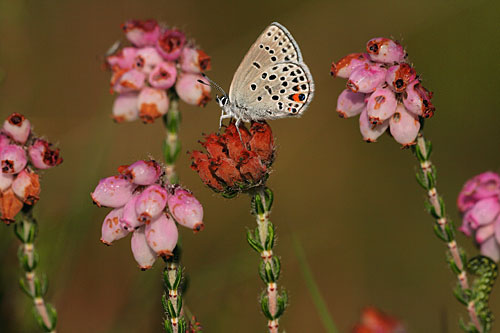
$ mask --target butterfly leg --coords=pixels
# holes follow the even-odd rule
[[[224,114],[224,111],[223,111],[220,118],[219,125],[219,130],[221,129],[223,120],[226,119],[233,117],[229,114]]]
[[[245,146],[243,140],[242,141],[242,136],[240,130],[239,131],[239,126],[241,122],[241,118],[236,118],[236,120],[235,125],[240,138],[240,140],[243,146]]]

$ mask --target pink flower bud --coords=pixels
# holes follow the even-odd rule
[[[151,249],[147,242],[145,231],[145,225],[137,230],[132,234],[131,243],[131,247],[134,258],[138,264],[141,270],[145,270],[150,269],[156,260],[157,256],[155,252]]]
[[[475,237],[477,243],[482,243],[486,241],[486,240],[494,235],[495,229],[495,223],[491,223],[484,226],[478,228],[476,232]]]
[[[369,96],[367,103],[367,112],[369,119],[370,123],[375,124],[379,124],[388,119],[395,113],[397,105],[397,101],[394,93],[391,89],[387,88],[378,88]]]
[[[132,196],[132,197],[124,206],[122,215],[120,219],[120,224],[123,229],[132,232],[144,224],[139,221],[136,211],[135,207],[137,202],[137,198],[139,197],[140,193]]]
[[[181,54],[182,49],[185,43],[185,37],[184,33],[178,30],[164,30],[161,34],[157,42],[157,49],[163,58],[169,61],[173,61],[177,59]]]
[[[156,118],[158,118],[167,113],[169,105],[169,100],[165,91],[163,90],[147,87],[146,87],[141,90],[138,97],[139,115],[141,120],[145,123],[153,123]]]
[[[134,183],[138,185],[150,185],[156,182],[159,178],[162,173],[162,169],[160,165],[156,161],[152,160],[148,161],[140,160],[128,166],[121,166],[118,170],[121,174],[128,178]]]
[[[13,113],[6,119],[3,125],[3,129],[5,133],[11,137],[12,139],[18,143],[23,144],[26,142],[30,134],[31,129],[31,125],[29,120],[25,118],[22,114],[17,113]]]
[[[195,233],[204,229],[203,219],[203,208],[199,201],[195,198],[191,192],[180,187],[176,187],[173,194],[168,197],[168,206],[170,211],[177,222],[182,225],[193,230]]]
[[[371,124],[368,117],[366,107],[362,112],[359,119],[360,127],[360,131],[363,137],[363,140],[367,142],[376,142],[376,139],[382,135],[387,129],[389,125],[389,121],[385,120],[382,124],[376,125]]]
[[[59,149],[51,149],[52,145],[48,142],[42,139],[36,139],[28,149],[28,154],[30,158],[31,162],[35,168],[42,169],[47,169],[58,165],[62,163],[63,159],[59,155]]]
[[[112,55],[107,57],[107,62],[111,68],[116,66],[122,69],[131,69],[135,63],[136,53],[137,55],[137,49],[133,47],[125,47]]]
[[[407,88],[408,84],[416,79],[416,71],[408,63],[402,63],[397,65],[390,67],[387,71],[385,80],[392,89],[397,92],[402,92]]]
[[[101,242],[108,246],[112,244],[113,241],[118,240],[126,236],[129,232],[123,229],[120,224],[120,219],[123,212],[123,207],[114,209],[106,216],[102,225],[101,234]]]
[[[379,86],[384,83],[386,74],[386,69],[379,64],[374,64],[370,65],[366,64],[356,68],[351,74],[347,83],[347,88],[354,92],[370,93],[374,91]]]
[[[10,187],[7,191],[3,192],[0,198],[0,203],[1,219],[4,223],[9,224],[15,221],[15,216],[19,213],[23,206],[22,201],[18,199]]]
[[[369,40],[366,48],[371,60],[378,62],[389,63],[400,62],[404,60],[406,56],[406,53],[403,47],[398,43],[390,39],[384,38],[374,38]]]
[[[149,75],[149,82],[152,87],[159,89],[168,89],[174,85],[176,80],[177,74],[177,70],[175,64],[171,62],[162,62],[157,65],[154,69]]]
[[[134,65],[133,67],[147,75],[152,72],[155,67],[163,61],[160,55],[154,47],[146,47],[138,50],[137,52]]]
[[[136,91],[140,90],[144,87],[146,78],[146,74],[136,69],[132,69],[124,73],[120,77],[116,83],[113,88],[115,92],[122,94],[124,93]]]
[[[175,86],[176,91],[180,98],[185,102],[191,105],[204,106],[210,101],[210,86],[204,85],[197,81],[204,78],[199,74],[181,73],[179,76]]]
[[[477,229],[478,227],[493,223],[499,214],[500,212],[500,204],[497,197],[493,197],[479,200],[467,213],[463,218],[468,221],[473,229]]]
[[[105,178],[101,179],[91,196],[95,204],[96,204],[100,207],[101,206],[116,208],[124,206],[132,197],[132,193],[137,186],[121,176],[113,176]]]
[[[403,95],[403,102],[407,110],[418,116],[423,116],[424,118],[428,118],[432,117],[435,111],[435,108],[431,102],[432,93],[428,91],[423,87],[418,79],[410,83],[407,87]]]
[[[210,61],[210,57],[202,50],[189,47],[185,47],[182,51],[180,58],[180,66],[182,71],[190,73],[199,73],[210,69],[211,67]]]
[[[25,169],[18,174],[12,184],[12,190],[24,203],[28,205],[32,205],[36,203],[39,199],[40,189],[39,176],[35,172]]]
[[[457,205],[461,214],[473,207],[479,200],[491,197],[496,197],[500,195],[500,175],[494,172],[484,172],[467,181],[464,185],[457,199]]]
[[[133,121],[139,118],[138,97],[138,93],[132,93],[122,94],[118,95],[114,102],[112,111],[113,119],[118,123],[126,121]]]
[[[157,218],[164,210],[168,199],[168,194],[166,189],[159,185],[151,185],[144,190],[139,196],[135,206],[138,217],[141,222],[146,224]]]
[[[0,152],[0,160],[2,171],[3,173],[16,174],[23,170],[27,163],[26,153],[23,148],[17,145],[11,144],[4,147]]]
[[[0,192],[4,192],[10,187],[14,179],[14,175],[1,172],[0,173]],[[1,193],[0,194],[1,197]]]
[[[494,237],[492,237],[484,241],[480,246],[480,250],[481,254],[489,257],[496,262],[498,262],[500,258],[500,248],[498,243]]]
[[[355,69],[362,65],[371,64],[371,62],[369,58],[366,54],[362,53],[353,53],[346,56],[341,59],[336,63],[332,63],[331,68],[331,75],[335,77],[349,78],[353,71]]]
[[[164,213],[163,212],[160,216],[147,225],[146,224],[145,230],[147,242],[151,249],[156,252],[157,255],[164,257],[169,257],[173,255],[173,251],[177,243],[178,237],[178,232],[177,227],[174,221],[171,217]]]
[[[337,102],[337,106],[336,110],[341,118],[347,118],[355,116],[361,113],[365,105],[365,93],[355,93],[348,89],[344,89],[341,93],[338,98]]]
[[[122,29],[126,35],[127,39],[133,44],[138,47],[151,46],[155,44],[160,34],[160,29],[156,20],[151,19],[146,21],[138,20],[130,20],[121,25]]]
[[[417,136],[420,129],[420,123],[418,119],[413,115],[407,111],[403,105],[398,104],[396,111],[390,119],[389,123],[390,127],[390,132],[396,141],[401,144],[405,147],[410,146],[415,144],[415,140]]]

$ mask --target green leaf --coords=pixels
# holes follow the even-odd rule
[[[277,309],[274,319],[281,317],[285,310],[288,304],[288,295],[286,291],[287,290],[282,290],[281,295],[278,295],[277,298]]]
[[[35,297],[41,297],[43,296],[42,292],[42,288],[40,280],[35,274],[33,282],[35,287]]]
[[[22,243],[26,243],[26,241],[24,237],[25,233],[24,228],[25,225],[24,222],[19,222],[14,224],[14,230],[15,234]]]
[[[436,223],[433,228],[436,235],[439,238],[443,241],[445,242],[449,241],[446,238],[446,237],[438,224]]]
[[[247,241],[250,246],[257,252],[260,253],[263,251],[263,248],[259,242],[254,239],[253,235],[251,230],[247,230]]]
[[[261,296],[261,300],[260,301],[261,305],[261,309],[264,315],[268,320],[272,320],[274,319],[270,312],[269,307],[269,302],[268,297],[265,291],[264,291]]]
[[[181,149],[181,144],[180,140],[176,140],[178,141],[175,141],[174,145],[172,146],[166,142],[164,142],[164,152],[165,162],[169,165],[171,165],[175,163],[180,153]]]
[[[26,239],[26,243],[34,243],[38,230],[38,225],[35,223],[29,223],[29,226],[28,235]]]
[[[162,299],[161,300],[163,308],[165,313],[168,313],[168,303],[167,294],[165,291],[162,296]]]
[[[163,278],[165,285],[168,290],[172,290],[173,288],[171,284],[170,285],[169,275],[169,271],[167,267],[165,267],[163,271]]]
[[[177,316],[177,314],[173,304],[170,299],[168,299],[167,304],[167,313],[170,318],[176,318]]]
[[[273,272],[275,277],[276,282],[278,280],[280,275],[281,269],[281,265],[280,260],[278,257],[274,256],[271,259],[273,268]]]
[[[19,280],[19,284],[21,289],[28,297],[32,298],[34,297],[27,285],[25,279],[21,277]]]
[[[270,262],[265,262],[265,266],[264,266],[266,278],[266,282],[269,283],[277,281],[273,271],[273,268]]]
[[[434,176],[431,171],[426,173],[427,179],[428,188],[429,190],[436,187],[436,181]]]
[[[164,327],[166,332],[169,333],[173,333],[174,331],[174,330],[171,324],[170,319],[168,319],[168,318],[164,320]]]
[[[467,303],[467,299],[460,285],[457,285],[453,291],[454,294],[458,301],[464,305],[467,306],[468,302]]]
[[[178,332],[186,332],[187,330],[187,325],[186,321],[184,317],[180,317],[182,318],[179,318],[178,325]]]
[[[433,148],[432,144],[430,140],[425,140],[424,138],[425,142],[426,150],[427,153],[425,157],[428,161],[429,160],[432,152]]]
[[[265,211],[264,212],[264,207],[262,201],[261,195],[260,194],[256,194],[254,195],[255,205],[255,211],[257,214],[258,215],[263,215]]]
[[[310,294],[321,320],[326,332],[331,333],[337,333],[338,331],[330,314],[328,310],[327,306],[315,281],[309,266],[303,249],[301,245],[299,240],[295,234],[292,234],[293,242],[295,253],[299,262],[304,279]]]
[[[176,312],[179,316],[180,315],[182,308],[183,300],[182,295],[178,294],[177,297],[177,308]]]
[[[267,235],[265,243],[266,250],[272,250],[273,246],[274,246],[275,232],[274,225],[270,222],[269,221],[267,228]]]
[[[271,210],[274,199],[274,194],[272,190],[266,187],[264,191],[265,195],[266,207],[265,207],[267,212],[270,212]]]
[[[419,161],[419,162],[423,162],[427,159],[426,158],[423,154],[421,150],[419,145],[418,144],[414,146],[414,151],[416,156]]]
[[[44,304],[46,305],[47,310],[50,322],[51,322],[51,330],[54,330],[56,327],[58,318],[56,309],[49,303]]]
[[[176,277],[174,283],[172,287],[173,290],[177,290],[181,282],[182,278],[182,269],[179,268],[181,267],[177,267],[176,270]]]
[[[46,332],[50,332],[51,330],[51,328],[46,326],[44,322],[42,317],[41,316],[38,312],[35,306],[34,308],[33,306],[32,311],[34,316],[39,326]]]
[[[263,261],[261,261],[259,265],[259,275],[264,283],[268,283],[266,272],[266,263]]]
[[[427,179],[422,171],[418,170],[415,175],[418,183],[423,189],[428,190],[427,181]]]

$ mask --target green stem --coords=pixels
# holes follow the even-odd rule
[[[170,104],[168,112],[163,117],[166,132],[164,144],[164,156],[166,164],[166,177],[171,184],[178,184],[178,177],[175,170],[175,163],[179,155],[181,148],[181,144],[178,136],[181,120],[181,116],[178,107],[178,97],[175,95],[171,95],[170,100]]]
[[[444,201],[437,191],[436,184],[436,170],[430,159],[432,148],[431,142],[425,139],[421,132],[417,139],[417,144],[414,150],[419,163],[420,170],[417,174],[417,179],[421,186],[427,191],[429,212],[435,219],[435,224],[434,228],[437,236],[446,243],[448,249],[449,263],[452,270],[458,278],[458,284],[456,294],[457,298],[466,305],[472,326],[480,333],[485,332],[479,319],[474,300],[470,296],[472,291],[464,262],[466,262],[466,255],[463,249],[459,247],[456,240],[454,227],[451,221],[446,217]]]
[[[260,301],[262,311],[268,320],[268,328],[270,333],[277,333],[279,328],[279,320],[286,308],[288,299],[286,291],[282,290],[279,294],[278,289],[277,281],[280,275],[281,267],[280,259],[273,253],[274,242],[276,237],[274,227],[269,218],[273,201],[273,192],[267,188],[263,188],[253,195],[252,200],[252,211],[256,218],[257,227],[253,232],[249,230],[247,233],[247,240],[250,246],[260,254],[262,260],[260,264],[259,275],[266,285],[266,288],[261,295]]]
[[[32,214],[32,206],[25,206],[20,214],[20,220],[15,225],[15,233],[22,243],[19,248],[18,255],[19,260],[24,273],[19,282],[22,289],[33,301],[34,307],[34,315],[40,327],[46,332],[56,333],[57,314],[55,308],[48,303],[45,302],[44,297],[47,291],[47,280],[45,276],[39,276],[36,271],[39,260],[39,256],[34,245],[38,230],[38,225]]]

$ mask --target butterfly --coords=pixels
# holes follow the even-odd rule
[[[265,29],[250,48],[235,73],[227,95],[222,88],[205,76],[216,89],[223,93],[222,97],[216,96],[216,100],[222,110],[219,124],[221,127],[223,119],[232,118],[236,120],[236,129],[242,121],[257,121],[299,116],[307,109],[314,95],[314,82],[309,69],[303,61],[301,52],[295,40],[286,28],[277,22],[273,22]]]

